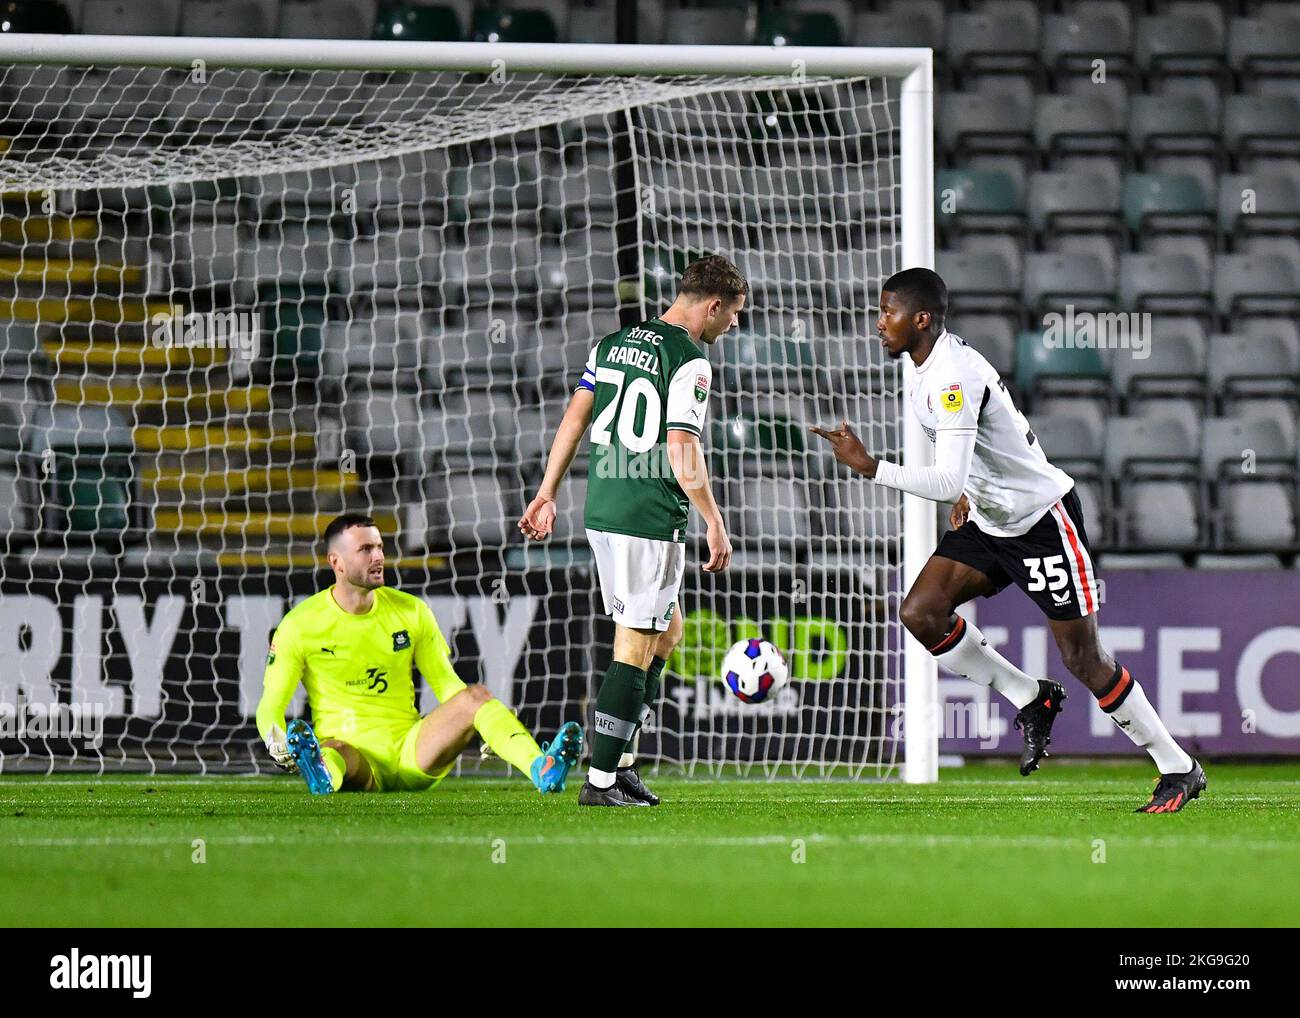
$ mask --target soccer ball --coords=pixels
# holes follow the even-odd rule
[[[751,638],[737,643],[728,651],[724,659],[721,676],[724,686],[744,703],[760,703],[767,700],[788,683],[789,678],[787,665],[777,648],[766,640]]]

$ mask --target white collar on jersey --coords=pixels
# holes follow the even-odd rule
[[[936,341],[931,350],[930,354],[921,365],[916,365],[915,369],[917,373],[922,373],[928,369],[935,359],[935,354],[943,340],[951,335],[945,327]]]

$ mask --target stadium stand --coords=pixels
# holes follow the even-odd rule
[[[937,50],[936,217],[939,268],[953,291],[952,326],[1004,373],[1048,452],[1074,473],[1106,565],[1293,564],[1298,543],[1296,424],[1300,419],[1300,12],[1293,4],[1241,2],[1030,3],[1025,0],[727,3],[639,0],[636,27],[641,43],[928,45]],[[487,180],[431,151],[392,174],[361,163],[354,184],[361,236],[336,234],[327,215],[302,223],[323,188],[312,174],[273,182],[253,233],[233,197],[181,188],[153,200],[153,213],[187,225],[160,263],[177,267],[169,286],[260,304],[276,340],[271,373],[242,407],[200,391],[235,367],[205,351],[148,348],[142,326],[158,303],[146,289],[147,259],[129,256],[95,287],[94,328],[68,260],[92,244],[118,241],[144,196],[121,193],[113,216],[93,207],[54,221],[4,195],[2,284],[11,300],[0,366],[0,519],[14,548],[43,526],[64,526],[72,539],[129,541],[142,525],[191,537],[214,525],[205,498],[257,494],[223,524],[257,540],[315,525],[288,493],[307,490],[326,511],[358,476],[314,469],[302,424],[290,432],[270,409],[274,384],[317,377],[374,484],[402,472],[393,462],[414,449],[442,449],[457,479],[456,496],[410,528],[426,551],[511,538],[500,526],[539,467],[558,397],[585,353],[585,340],[564,336],[557,315],[568,307],[611,313],[616,282],[613,175],[564,175],[566,145],[589,144],[588,163],[610,162],[608,139],[594,132],[505,156]],[[9,13],[9,31],[397,39],[614,42],[616,0],[525,0],[502,4],[297,0],[25,0]],[[750,504],[744,486],[767,474],[762,450],[792,440],[817,408],[773,408],[713,425],[713,456],[736,472],[737,499],[777,541],[797,542],[838,527],[844,507],[807,506],[797,486]],[[837,166],[779,159],[760,167],[741,158],[698,196],[711,220],[724,225],[734,202],[779,224],[784,200],[835,203]],[[826,279],[825,300],[866,283],[803,232],[748,268],[759,299],[792,278]],[[1148,314],[1145,351],[1048,342],[1045,315],[1073,312]],[[203,130],[224,115],[217,98],[179,82],[171,102],[148,115]],[[722,374],[807,349],[739,337]],[[203,452],[211,468],[191,475],[195,498],[182,498],[180,475],[149,463],[161,451]],[[499,317],[518,356],[503,389],[481,324]],[[514,216],[515,244],[485,246],[472,227],[446,233],[434,225],[480,223]],[[69,296],[65,320],[36,326],[36,292]],[[261,467],[226,471],[229,448],[243,442],[268,453]],[[404,308],[385,332],[363,310],[391,292]],[[519,455],[518,469],[484,471],[478,452]],[[95,416],[95,448],[68,443],[78,432],[76,414]],[[362,117],[384,107],[382,82],[354,100]],[[525,294],[517,307],[487,308],[493,290],[514,288]],[[198,400],[207,421],[177,426],[174,409]],[[51,449],[58,468],[42,477],[32,462]],[[324,294],[346,291],[350,325]],[[726,245],[726,228],[698,239],[702,247]],[[363,402],[352,378],[364,378],[375,397]],[[43,109],[27,89],[25,118]]]

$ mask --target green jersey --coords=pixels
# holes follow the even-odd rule
[[[578,386],[594,392],[585,526],[590,529],[657,540],[684,542],[690,502],[675,478],[667,456],[667,432],[679,429],[700,436],[705,422],[712,376],[710,364],[685,329],[654,318],[605,337],[593,348]]]

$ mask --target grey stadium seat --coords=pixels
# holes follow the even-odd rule
[[[1293,5],[1288,4],[1289,16],[1269,13],[1259,17],[1232,18],[1228,32],[1228,57],[1230,66],[1247,80],[1275,76],[1300,77],[1300,15],[1296,14]]]
[[[745,8],[722,8],[718,7],[690,8],[670,7],[665,11],[664,24],[664,43],[669,44],[689,44],[736,45],[748,43],[749,38],[747,27],[747,12]]]
[[[347,396],[343,408],[347,429],[345,439],[349,447],[363,456],[373,455],[413,457],[418,463],[421,444],[420,410],[415,396],[391,390],[368,386]]]
[[[1117,479],[1128,474],[1156,471],[1192,474],[1200,458],[1200,430],[1189,429],[1184,421],[1170,418],[1124,417],[1111,419],[1107,424],[1104,455],[1107,474]]]
[[[1027,159],[1035,154],[1030,126],[1029,109],[1013,96],[1001,94],[951,93],[940,97],[936,124],[942,146],[951,159],[963,160],[970,156],[985,153],[1013,154]]]
[[[280,18],[277,35],[282,38],[342,39],[366,39],[370,37],[375,18],[375,3],[371,0],[284,0],[280,10]]]
[[[1252,460],[1259,474],[1273,474],[1279,466],[1284,472],[1295,469],[1295,427],[1288,418],[1271,417],[1251,418],[1207,418],[1203,423],[1201,458],[1202,475],[1208,480],[1216,480],[1223,476],[1242,476],[1246,464]]]
[[[181,13],[180,34],[187,36],[212,37],[262,38],[274,35],[278,19],[278,0],[184,0]]]
[[[430,549],[447,548],[456,551],[476,550],[504,546],[508,539],[506,500],[497,476],[492,470],[473,470],[431,475],[424,485],[429,525],[425,541]]]
[[[1034,116],[1035,137],[1040,153],[1045,155],[1051,164],[1071,155],[1103,153],[1127,162],[1128,157],[1125,119],[1118,108],[1100,95],[1044,95],[1037,100]]]
[[[1047,239],[1066,233],[1122,233],[1120,193],[1118,181],[1099,173],[1073,170],[1034,173],[1030,179],[1027,203],[1030,225]]]
[[[1193,256],[1186,254],[1127,253],[1121,256],[1118,278],[1121,305],[1127,310],[1146,311],[1210,317],[1213,311],[1209,273]]]
[[[1169,14],[1139,18],[1136,29],[1135,54],[1140,69],[1153,77],[1176,75],[1220,76],[1225,73],[1224,53],[1226,40],[1221,14],[1217,20],[1212,16],[1199,17]]]
[[[1221,488],[1222,528],[1219,547],[1231,549],[1292,549],[1297,543],[1295,485],[1265,480],[1248,480],[1231,483]]]
[[[1237,398],[1253,396],[1278,397],[1294,399],[1297,392],[1297,354],[1284,335],[1268,335],[1234,334],[1212,336],[1209,344],[1208,373],[1211,389],[1227,403]]]
[[[1223,117],[1223,138],[1225,146],[1245,163],[1258,156],[1272,156],[1293,158],[1300,153],[1300,98],[1284,95],[1257,96],[1251,95],[1232,95],[1226,99]]]
[[[1214,290],[1216,307],[1221,315],[1260,314],[1293,315],[1300,311],[1300,270],[1284,256],[1275,254],[1219,254],[1214,261]]]
[[[958,75],[985,74],[1019,74],[1037,77],[1040,24],[1037,6],[1031,2],[1004,1],[975,12],[952,11],[948,14],[946,36],[947,61]]]
[[[153,0],[147,5],[127,0],[85,0],[81,13],[80,33],[91,35],[135,35],[168,36],[175,35],[179,27],[181,0]]]
[[[1203,335],[1193,331],[1175,330],[1162,333],[1153,328],[1147,357],[1137,357],[1136,351],[1114,350],[1110,359],[1112,380],[1118,394],[1132,401],[1150,399],[1160,403],[1173,399],[1190,400],[1198,407],[1203,405],[1206,389],[1206,342]]]
[[[1115,285],[1114,280],[1099,257],[1089,254],[1032,253],[1026,256],[1023,296],[1027,306],[1037,312],[1044,309],[1057,310],[1067,302],[1108,309],[1112,308]]]
[[[1255,234],[1279,233],[1294,238],[1300,231],[1300,171],[1292,173],[1270,172],[1225,175],[1221,178],[1218,199],[1219,229],[1228,237],[1249,237]],[[1243,205],[1253,209],[1243,213]]]
[[[1123,490],[1123,505],[1120,511],[1120,542],[1123,547],[1134,549],[1191,549],[1202,544],[1202,517],[1195,487],[1189,482],[1170,480],[1146,480],[1133,482]]]

